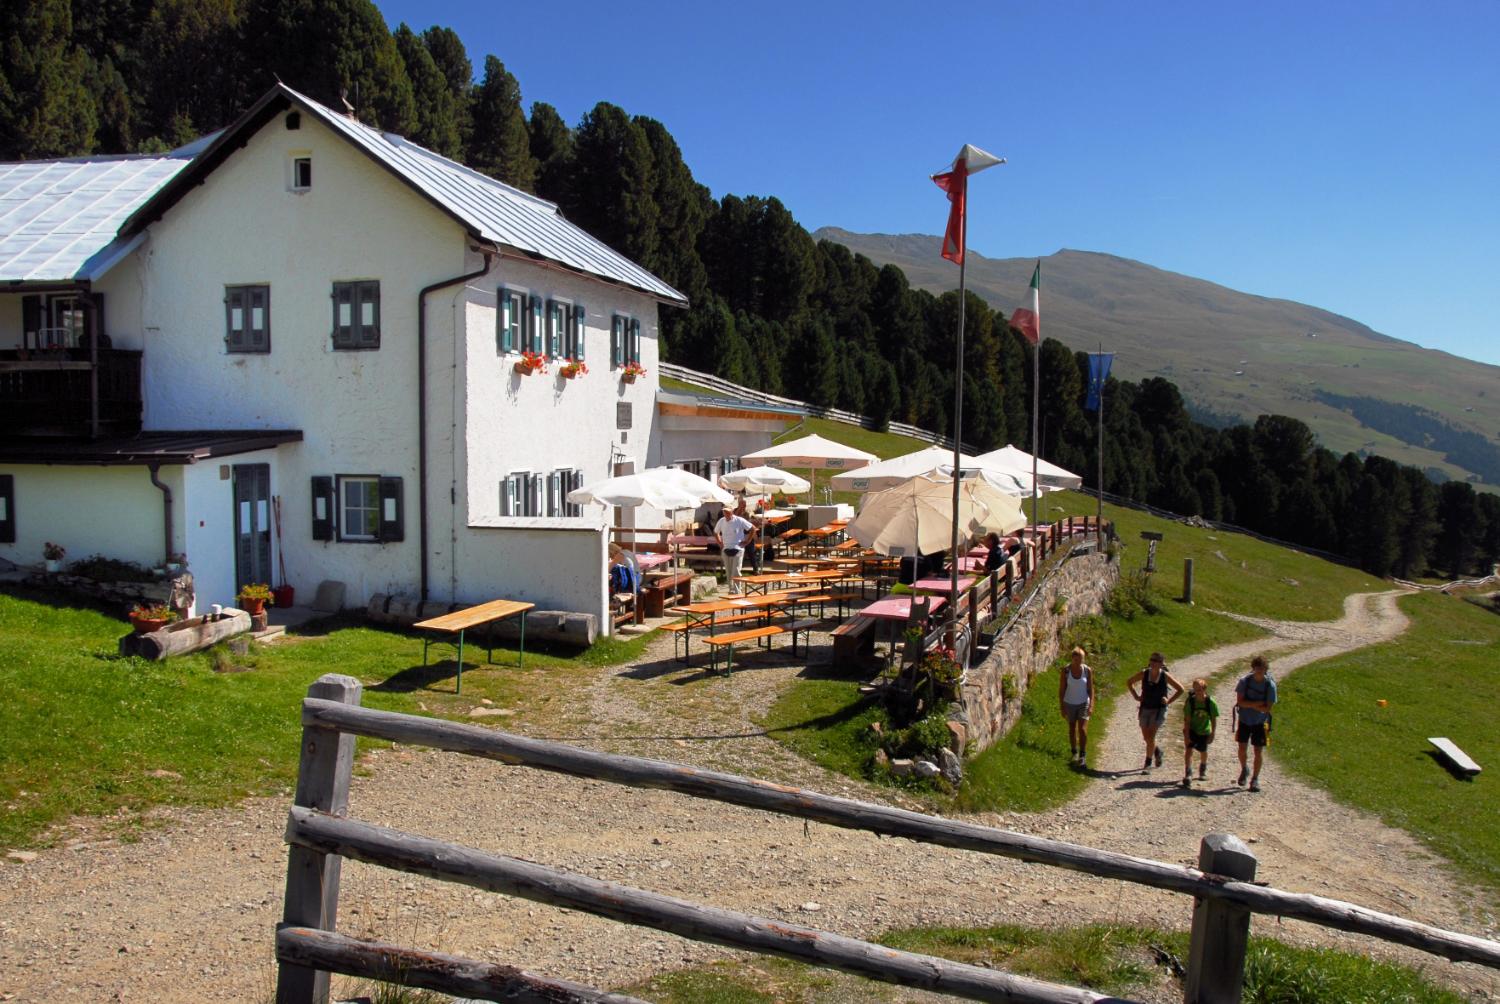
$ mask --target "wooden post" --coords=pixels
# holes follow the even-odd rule
[[[1184,562],[1183,594],[1182,601],[1190,605],[1194,602],[1193,601],[1194,567],[1194,562],[1192,558],[1187,558]]]
[[[320,726],[304,726],[294,805],[339,815],[346,813],[356,736]],[[289,854],[282,927],[306,927],[332,931],[335,927],[342,857],[293,846]],[[278,969],[276,1004],[326,1004],[329,997],[329,973],[304,966],[284,963]],[[362,683],[350,676],[327,673],[310,686],[307,696],[357,706],[362,698]]]
[[[1250,923],[1250,911],[1245,907],[1217,898],[1200,897],[1195,900],[1185,991],[1185,1004],[1239,1004],[1243,987],[1244,967]],[[1232,834],[1214,833],[1204,837],[1200,846],[1199,869],[1205,873],[1245,882],[1254,881],[1258,861],[1245,843]]]

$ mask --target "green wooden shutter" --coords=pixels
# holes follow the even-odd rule
[[[611,366],[616,368],[621,366],[624,361],[624,319],[617,314],[612,318],[611,331]]]
[[[349,348],[354,346],[355,295],[353,283],[334,283],[332,296],[334,316],[333,333],[333,345],[338,348]]]
[[[572,326],[573,336],[573,358],[581,361],[585,359],[585,352],[586,312],[584,305],[576,303],[573,308]]]
[[[529,326],[526,349],[530,351],[539,353],[542,349],[542,341],[544,328],[543,315],[543,298],[533,293],[530,298]]]
[[[379,477],[379,494],[380,506],[378,530],[378,539],[384,542],[404,541],[403,484],[400,477]]]
[[[378,348],[380,344],[380,289],[378,281],[366,281],[358,283],[357,300],[356,330],[358,334],[358,346],[364,348]]]
[[[638,364],[640,361],[640,323],[638,319],[631,319],[629,323],[629,361]]]
[[[225,298],[226,312],[226,349],[231,352],[245,351],[247,322],[245,289],[241,287],[230,287],[226,292]]]
[[[546,355],[550,358],[556,358],[561,354],[562,348],[564,305],[552,300],[548,300],[546,318]]]
[[[0,474],[0,543],[16,543],[16,534],[14,475]]]
[[[334,523],[334,495],[333,478],[328,476],[313,476],[311,480],[312,518],[312,535],[314,540],[332,540]]]
[[[497,291],[498,308],[497,315],[497,344],[500,353],[515,351],[511,326],[515,305],[513,301],[515,295],[502,288]]]

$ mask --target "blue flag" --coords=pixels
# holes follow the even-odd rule
[[[1085,405],[1086,410],[1099,411],[1104,384],[1108,377],[1114,354],[1096,353],[1089,353],[1089,382],[1087,398]]]

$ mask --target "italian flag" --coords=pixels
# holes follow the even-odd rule
[[[1022,333],[1025,338],[1033,345],[1039,344],[1039,304],[1040,262],[1038,261],[1024,302],[1016,308],[1010,319],[1011,326]]]

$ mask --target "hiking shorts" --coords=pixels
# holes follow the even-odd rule
[[[1239,724],[1237,731],[1236,740],[1239,744],[1249,743],[1256,747],[1265,747],[1267,740],[1266,723],[1262,722],[1254,725]]]
[[[1188,734],[1186,737],[1186,746],[1190,749],[1205,753],[1207,752],[1210,740],[1210,734]]]
[[[1164,724],[1167,712],[1165,707],[1153,708],[1141,707],[1138,712],[1138,720],[1141,728],[1159,728]]]
[[[1087,702],[1074,704],[1064,702],[1062,706],[1064,718],[1068,723],[1085,722],[1090,718],[1089,706]]]

